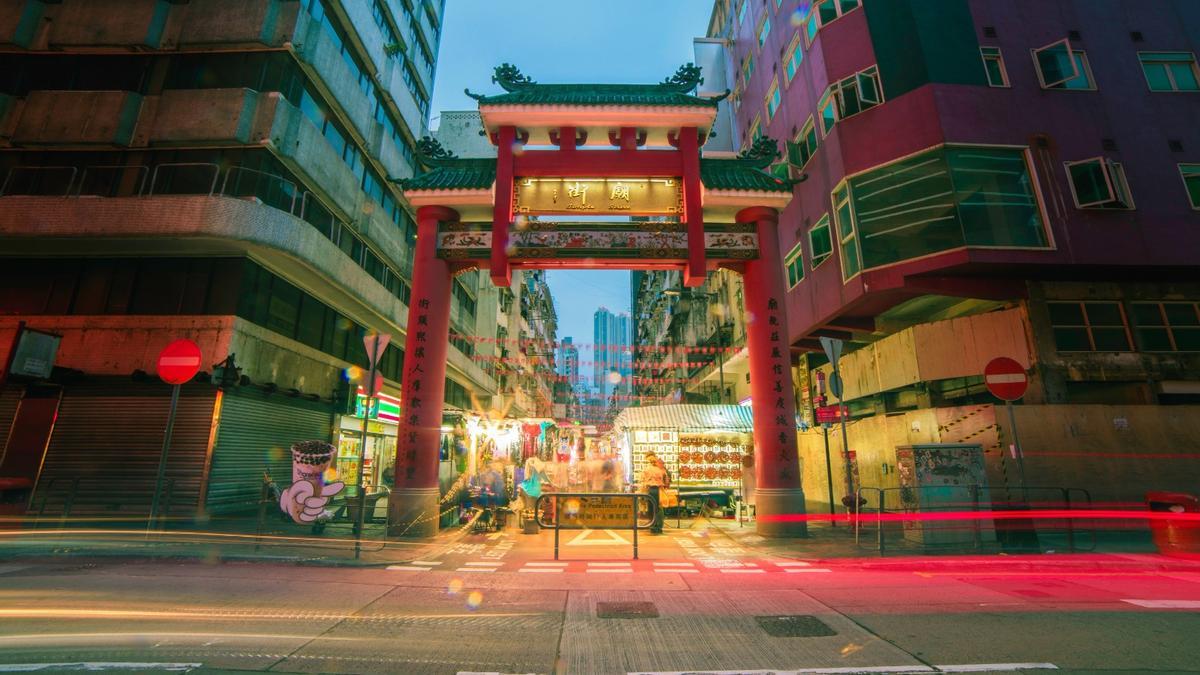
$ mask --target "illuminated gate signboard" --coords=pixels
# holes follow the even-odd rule
[[[679,178],[594,179],[590,178],[516,178],[514,211],[521,214],[555,214],[574,213],[594,215],[676,215],[682,213],[682,195]]]

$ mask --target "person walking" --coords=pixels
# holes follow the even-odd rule
[[[656,534],[661,534],[663,527],[663,517],[660,505],[661,490],[667,487],[669,480],[668,474],[655,454],[651,453],[646,456],[646,462],[639,481],[641,487],[645,489],[653,503],[654,517],[650,532]]]

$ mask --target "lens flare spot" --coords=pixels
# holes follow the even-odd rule
[[[449,583],[447,589],[447,593],[450,595],[455,595],[459,594],[462,590],[464,586],[464,582],[460,579],[452,579]]]
[[[513,143],[512,148],[512,154],[515,156],[520,156],[525,152],[525,148],[524,144],[518,141]]]
[[[863,645],[855,643],[850,643],[841,648],[840,653],[842,657],[848,656],[862,650],[863,649]]]
[[[617,371],[610,371],[607,376],[607,381],[611,384],[615,385],[620,384],[623,378],[621,374]]]
[[[473,611],[478,609],[481,607],[483,600],[483,594],[479,591],[473,591],[468,594],[466,605],[468,609]]]
[[[811,0],[802,0],[790,16],[789,20],[792,26],[799,26],[808,18],[812,11],[812,4]]]
[[[286,453],[283,447],[272,447],[267,450],[268,460],[275,462],[280,462],[286,460]]]
[[[336,482],[338,477],[338,471],[332,466],[324,472],[324,480],[328,483]]]
[[[363,369],[357,366],[351,366],[345,369],[345,375],[348,381],[355,381],[360,379],[363,374]]]

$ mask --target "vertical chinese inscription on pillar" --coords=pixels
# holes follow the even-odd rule
[[[773,440],[777,440],[778,444],[776,448],[777,456],[781,463],[780,479],[790,480],[794,477],[791,465],[794,461],[794,448],[789,430],[795,423],[790,413],[794,408],[788,405],[787,394],[783,378],[790,376],[785,367],[784,341],[781,334],[782,325],[780,307],[777,297],[770,297],[767,304],[768,343],[772,365],[771,372],[771,391],[774,395],[775,422],[777,433]]]
[[[419,440],[419,431],[420,412],[425,402],[419,395],[422,389],[422,378],[424,374],[421,364],[425,356],[425,343],[427,339],[427,331],[423,329],[429,325],[428,313],[430,306],[429,299],[422,299],[417,304],[417,312],[415,318],[414,344],[412,351],[411,365],[404,374],[405,396],[404,404],[408,414],[404,420],[407,424],[403,440],[405,447],[403,454],[404,475],[407,480],[413,478],[416,471]]]

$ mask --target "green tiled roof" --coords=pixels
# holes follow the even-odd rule
[[[739,159],[709,159],[701,158],[700,163],[701,180],[705,187],[711,190],[731,190],[777,192],[792,192],[792,182],[774,177],[760,169],[750,161]]]
[[[469,190],[490,188],[496,180],[496,159],[484,158],[482,159],[447,159],[439,160],[432,170],[398,182],[405,191],[437,190]]]
[[[431,170],[408,179],[397,181],[405,191],[465,190],[488,189],[493,185],[496,175],[496,159],[442,159]],[[778,179],[758,168],[748,161],[735,159],[702,159],[700,163],[701,180],[706,188],[714,190],[733,190],[775,192],[791,192],[792,181]]]
[[[664,107],[699,107],[716,108],[719,99],[699,97],[678,91],[675,87],[659,85],[599,84],[534,84],[518,90],[490,96],[477,96],[480,106],[509,105],[554,105],[599,106],[606,105]]]

